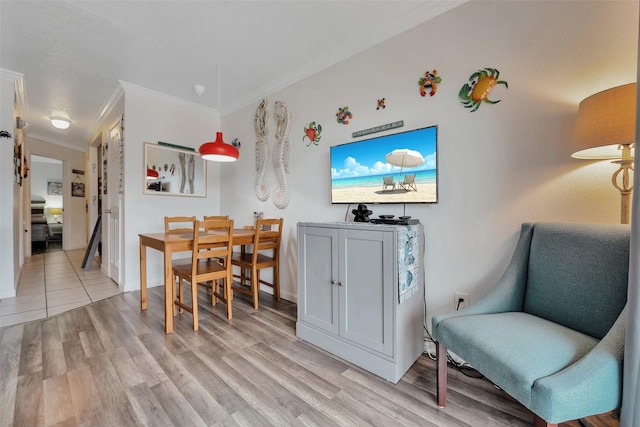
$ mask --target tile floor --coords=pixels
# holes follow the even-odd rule
[[[81,266],[85,252],[81,250],[62,251],[58,251],[36,254],[26,259],[15,298],[0,299],[0,327],[42,319],[112,296],[120,292],[117,285],[108,277],[102,273],[98,264],[94,261],[90,269],[85,271]]]

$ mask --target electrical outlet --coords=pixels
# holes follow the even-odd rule
[[[470,295],[466,293],[456,292],[454,294],[454,306],[455,310],[459,310],[465,307],[470,304],[469,296]]]

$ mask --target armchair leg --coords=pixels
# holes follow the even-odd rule
[[[447,348],[443,345],[437,341],[436,346],[437,376],[437,403],[438,407],[444,408],[446,405],[447,372]]]
[[[538,415],[534,414],[534,419],[533,426],[536,427],[558,427],[558,424],[549,423],[540,417]]]

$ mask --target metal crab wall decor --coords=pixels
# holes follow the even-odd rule
[[[346,107],[340,107],[337,112],[336,114],[337,120],[337,122],[341,124],[347,125],[349,124],[349,120],[353,117],[352,113],[349,110],[349,106],[344,106]]]
[[[502,84],[508,89],[508,82],[499,80],[500,73],[497,69],[491,68],[484,68],[471,75],[469,79],[469,83],[465,83],[460,90],[459,95],[461,102],[466,108],[471,108],[470,112],[476,111],[483,101],[490,104],[496,104],[502,100],[489,100],[488,97],[492,89],[497,85]]]
[[[430,89],[429,96],[435,96],[437,89],[437,85],[441,83],[442,79],[438,74],[437,70],[434,69],[432,72],[426,71],[424,77],[420,78],[418,83],[420,87],[420,93],[423,98],[427,94],[426,90]]]
[[[320,133],[321,135],[322,127],[318,122],[318,125],[315,121],[311,121],[308,126],[304,128],[305,135],[302,137],[303,142],[305,138],[309,138],[309,143],[305,145],[309,146],[312,142],[316,146],[321,138]]]

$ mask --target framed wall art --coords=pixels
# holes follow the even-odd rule
[[[72,182],[71,185],[71,193],[72,197],[85,197],[85,184],[80,182]]]
[[[18,138],[16,136],[14,144],[14,175],[15,183],[22,186],[22,157],[23,159],[22,150],[22,145],[18,142]]]
[[[62,195],[63,185],[62,181],[61,180],[53,179],[49,179],[47,182],[47,194],[50,195]]]

